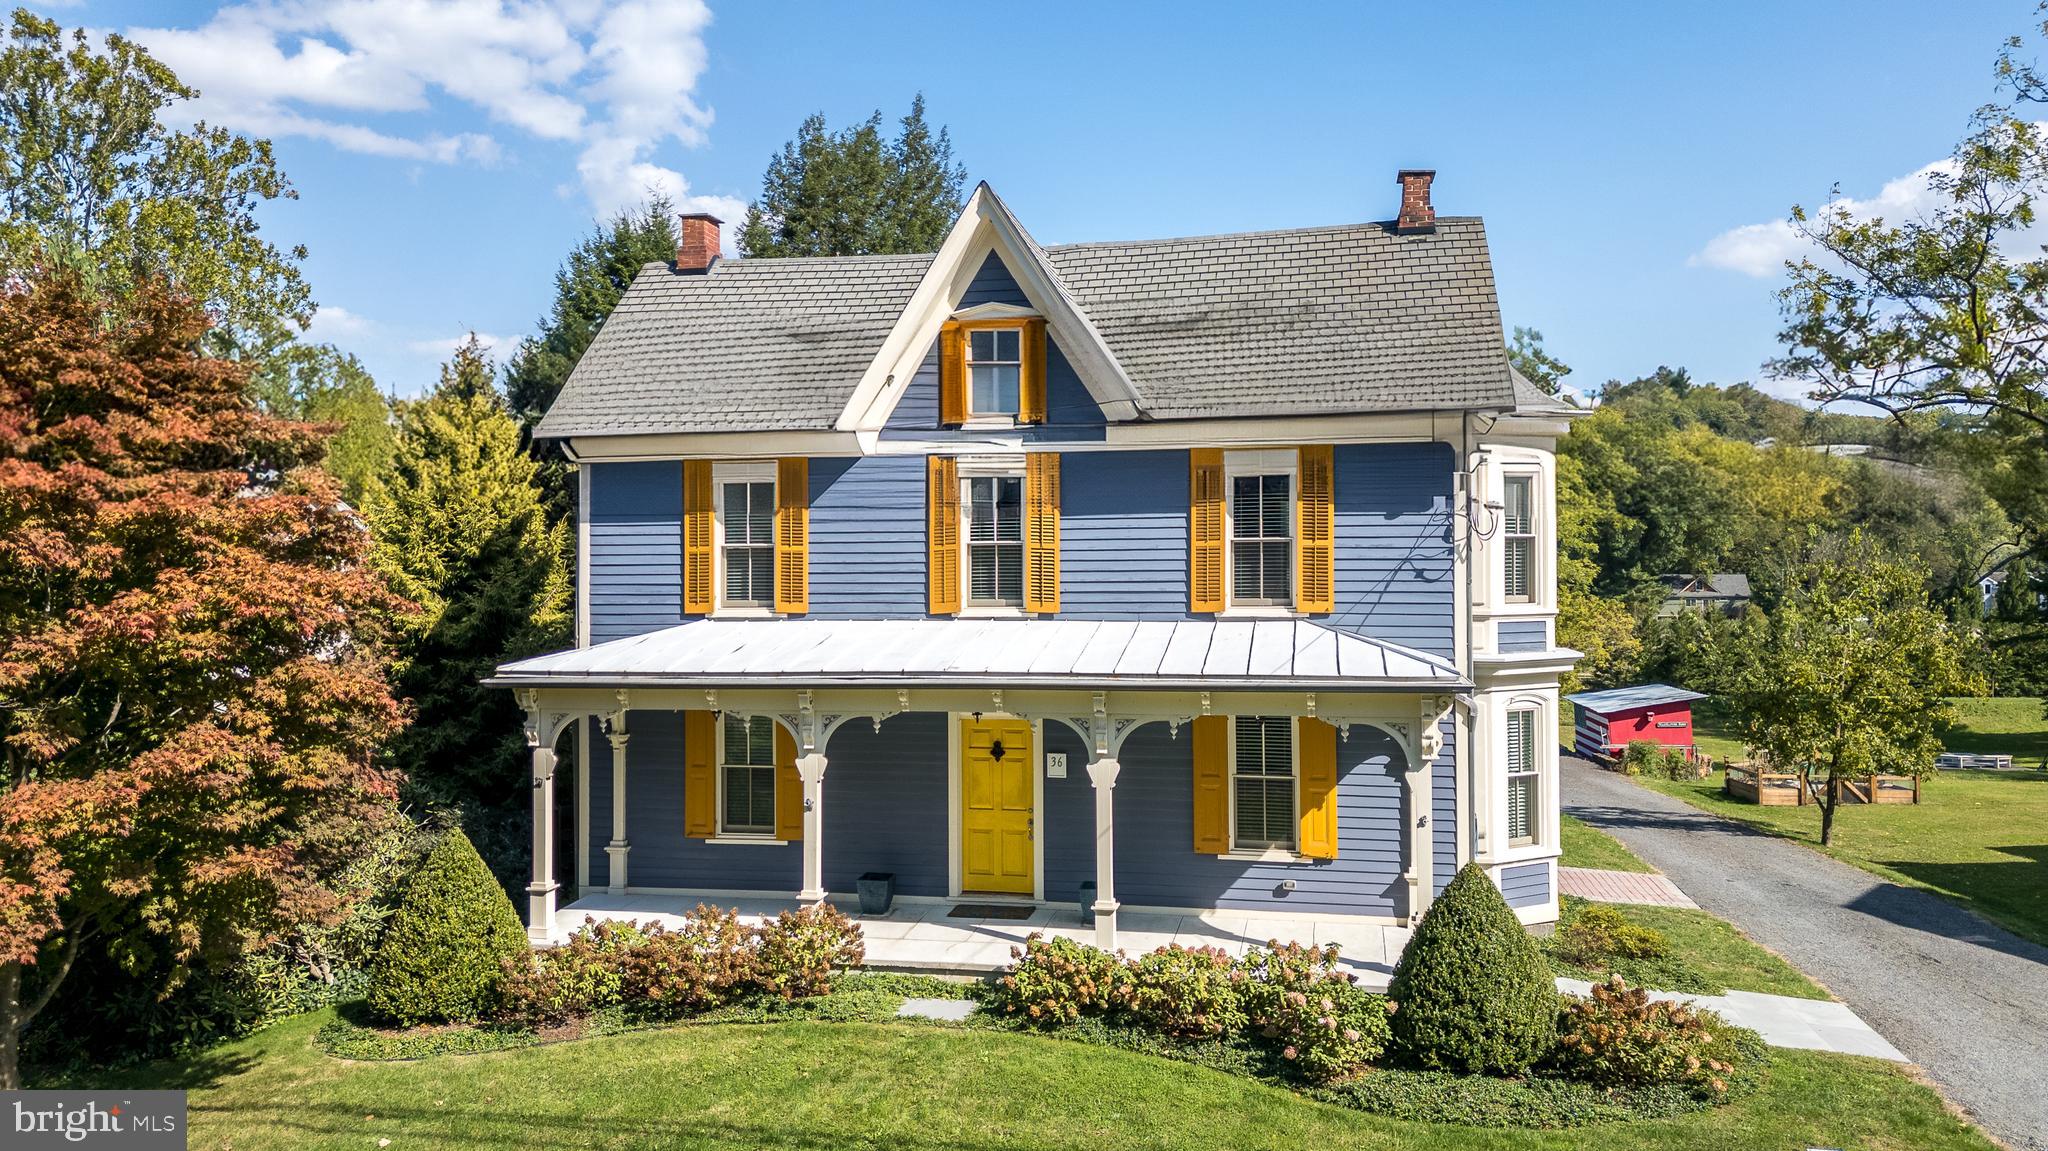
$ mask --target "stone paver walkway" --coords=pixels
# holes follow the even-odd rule
[[[1594,901],[1696,909],[1697,904],[1665,876],[1656,874],[1567,867],[1559,866],[1559,888],[1562,894]]]
[[[1757,1031],[1772,1046],[1854,1054],[1900,1062],[1908,1061],[1894,1046],[1842,1003],[1732,990],[1717,996],[1652,991],[1651,999],[1688,1003],[1713,1010],[1730,1023]],[[1582,996],[1589,995],[1592,985],[1584,981],[1560,978],[1557,982],[1560,990]]]

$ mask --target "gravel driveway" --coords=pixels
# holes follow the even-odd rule
[[[2048,1151],[2048,952],[1933,895],[1887,882],[1800,845],[1713,816],[1567,756],[1561,766],[1563,809],[1622,840],[1636,855],[1661,870],[1706,910],[1735,924],[1821,982],[1927,1072],[1951,1099],[1969,1110],[1982,1127],[2017,1148]]]

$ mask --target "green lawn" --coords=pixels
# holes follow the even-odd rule
[[[1645,873],[1655,870],[1636,857],[1617,840],[1591,827],[1569,814],[1560,814],[1561,866]]]
[[[2015,770],[2003,772],[1945,771],[1923,782],[1920,805],[1838,807],[1834,840],[1827,853],[1882,877],[1944,895],[2028,938],[2048,944],[2048,772]],[[1812,807],[1763,807],[1732,801],[1723,794],[1721,771],[1704,780],[1682,782],[1636,777],[1637,783],[1678,797],[1702,809],[1818,847],[1819,810]]]
[[[1934,1093],[1887,1063],[1844,1056],[1779,1050],[1765,1089],[1738,1104],[1682,1119],[1553,1132],[1493,1131],[1383,1120],[1304,1100],[1277,1088],[1154,1057],[1027,1035],[900,1025],[798,1023],[680,1028],[513,1051],[402,1063],[350,1063],[317,1052],[310,1039],[327,1014],[317,1012],[192,1060],[130,1072],[107,1085],[190,1088],[192,1148],[262,1151],[308,1148],[470,1149],[475,1148],[997,1148],[1336,1147],[1463,1151],[1521,1149],[1745,1151],[1761,1147],[1830,1146],[1878,1151],[1990,1151],[1994,1145],[1947,1113]]]

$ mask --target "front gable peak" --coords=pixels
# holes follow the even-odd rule
[[[882,427],[911,384],[920,364],[947,322],[1038,318],[1066,357],[1085,388],[1109,421],[1136,419],[1140,414],[1135,388],[1098,331],[1061,282],[1046,255],[985,182],[977,186],[841,414],[837,427],[843,431],[875,431]]]

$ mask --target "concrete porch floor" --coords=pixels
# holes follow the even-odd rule
[[[853,900],[832,900],[861,926],[869,966],[967,974],[986,973],[1011,963],[1010,951],[1036,932],[1094,944],[1095,928],[1081,924],[1079,911],[1071,906],[1035,905],[1026,919],[953,919],[946,913],[959,904],[978,902],[971,896],[958,900],[898,900],[886,916],[862,916]],[[1382,992],[1410,935],[1410,929],[1340,917],[1277,918],[1219,911],[1190,914],[1125,911],[1118,916],[1118,947],[1133,957],[1170,944],[1217,947],[1234,956],[1271,940],[1340,947],[1341,965],[1357,975],[1360,987]],[[613,895],[597,891],[557,910],[550,939],[559,943],[585,924],[585,920],[657,922],[673,928],[701,899],[693,896],[642,894]],[[757,924],[797,905],[796,900],[707,898],[702,901],[735,908],[745,922]]]

